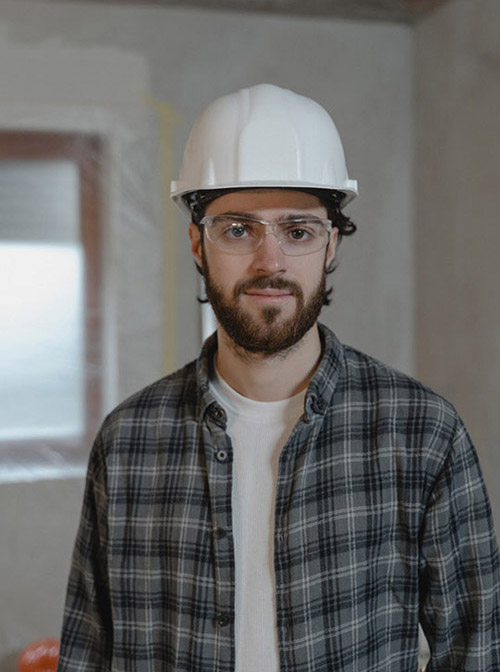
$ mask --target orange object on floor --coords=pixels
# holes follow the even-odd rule
[[[18,672],[56,672],[59,653],[59,648],[60,644],[58,639],[45,638],[34,642],[28,645],[21,653],[18,660]]]

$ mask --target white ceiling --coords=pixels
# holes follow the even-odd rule
[[[235,11],[256,12],[267,12],[277,14],[295,15],[319,17],[342,18],[409,23],[416,23],[421,17],[451,0],[121,0],[120,4],[126,4],[183,7],[194,7],[208,9],[227,9]],[[87,0],[96,4],[116,4],[116,0]],[[64,0],[69,3],[74,0]]]

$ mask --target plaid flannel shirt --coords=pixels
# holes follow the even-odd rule
[[[432,651],[429,672],[492,672],[500,670],[499,562],[490,509],[476,455],[460,419],[448,403],[412,379],[339,342],[328,329],[319,326],[325,354],[307,390],[303,415],[282,450],[276,487],[274,556],[280,672],[416,672],[418,656],[417,631],[420,620]],[[233,672],[235,662],[234,604],[235,584],[231,507],[232,451],[224,412],[209,392],[209,363],[217,344],[214,336],[206,342],[199,359],[126,400],[106,419],[91,453],[84,502],[69,581],[58,672]]]

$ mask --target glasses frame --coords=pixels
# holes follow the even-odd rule
[[[199,225],[205,229],[208,240],[219,249],[226,253],[241,256],[255,253],[262,245],[267,235],[274,235],[275,238],[283,254],[287,256],[306,256],[324,249],[329,244],[330,238],[333,228],[333,221],[329,219],[323,219],[315,217],[307,217],[303,216],[290,219],[279,219],[275,221],[270,221],[242,215],[234,215],[230,213],[221,213],[214,215],[206,215],[200,220]],[[219,217],[225,217],[233,219],[237,222],[251,222],[264,225],[265,229],[265,234],[259,238],[257,245],[253,250],[246,252],[233,251],[221,246],[214,240],[210,237],[210,230],[212,222]],[[286,252],[282,246],[282,241],[277,230],[281,224],[291,224],[304,222],[311,221],[322,224],[328,234],[324,244],[320,247],[312,251],[293,254]]]

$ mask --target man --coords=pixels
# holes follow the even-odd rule
[[[330,116],[315,102],[267,84],[220,98],[205,111],[190,135],[179,181],[173,184],[173,198],[192,216],[189,230],[193,256],[205,279],[207,294],[218,320],[217,332],[205,342],[199,359],[126,400],[105,420],[90,457],[85,499],[69,583],[59,670],[227,672],[414,672],[418,665],[418,628],[421,623],[431,647],[431,672],[500,670],[499,564],[489,505],[474,449],[453,407],[419,383],[343,344],[316,320],[327,297],[325,278],[333,263],[339,239],[356,228],[340,210],[357,192],[356,183],[347,177],[342,147]]]

